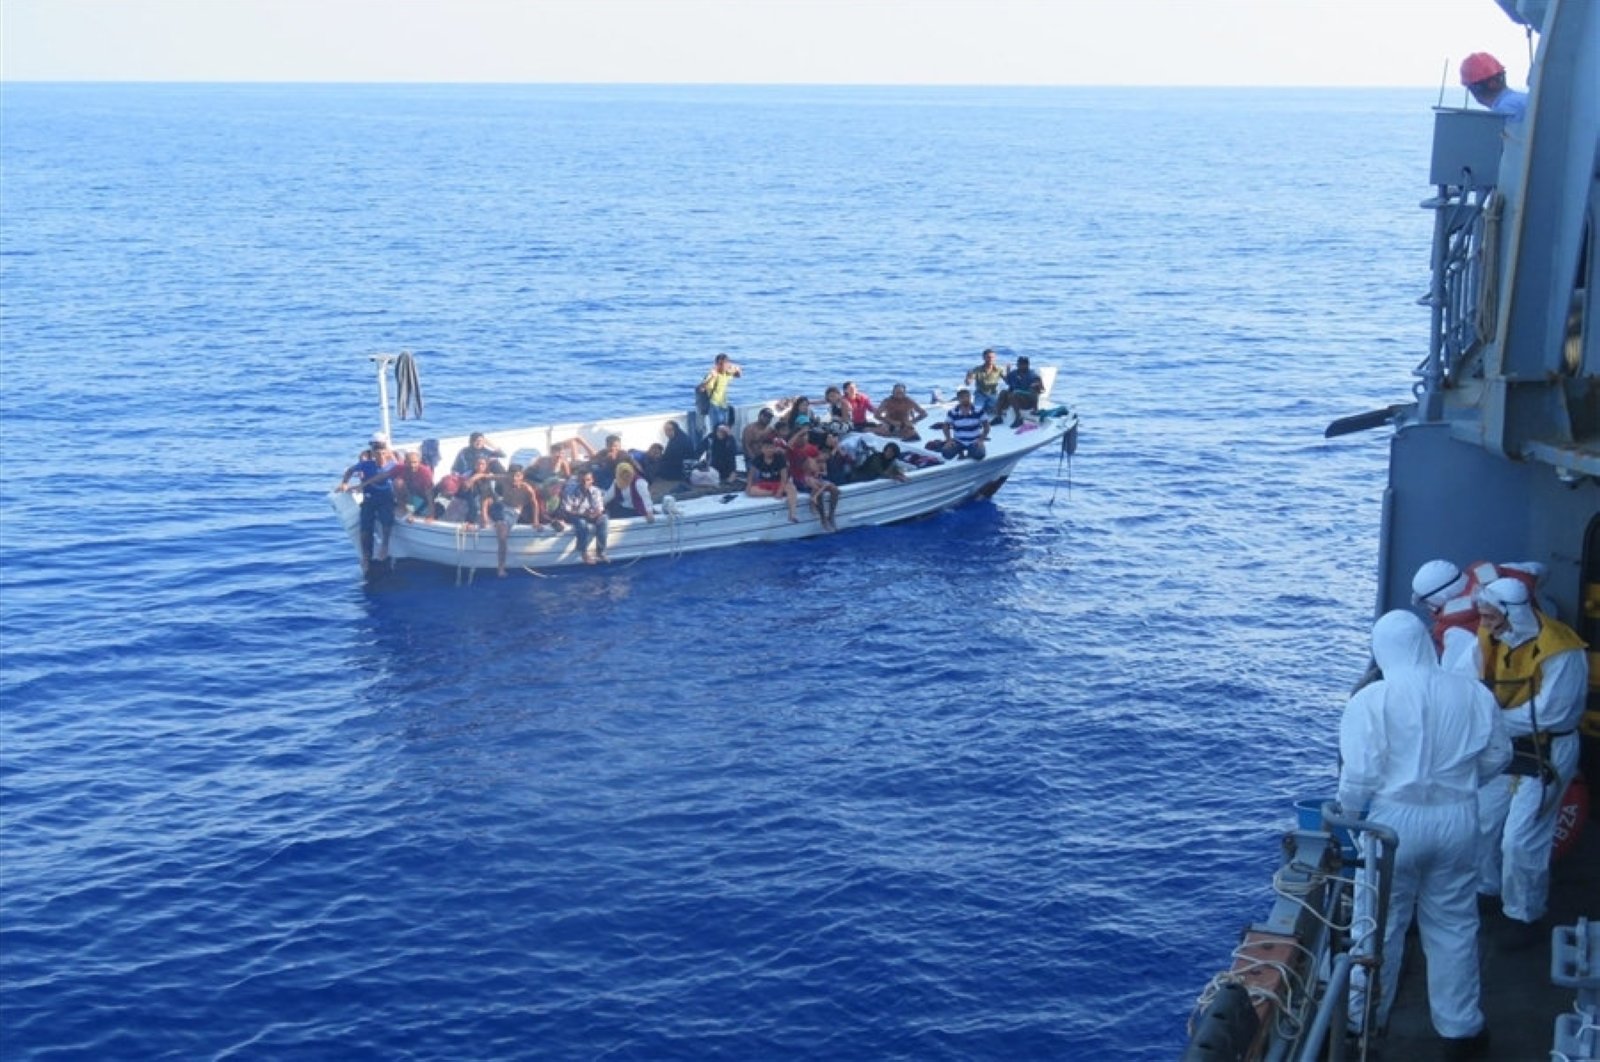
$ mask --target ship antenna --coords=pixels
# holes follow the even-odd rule
[[[1441,74],[1441,80],[1438,99],[1436,107],[1443,108],[1443,100],[1449,78],[1450,60],[1446,56]]]

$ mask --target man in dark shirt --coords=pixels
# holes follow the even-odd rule
[[[1031,369],[1028,356],[1019,356],[1016,361],[1015,367],[1005,375],[1006,390],[1001,393],[999,401],[999,412],[993,423],[1000,423],[1007,408],[1013,412],[1012,428],[1020,426],[1023,411],[1036,411],[1044,388],[1042,378]]]

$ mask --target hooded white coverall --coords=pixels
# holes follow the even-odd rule
[[[1539,663],[1539,690],[1524,703],[1498,712],[1511,736],[1531,736],[1535,719],[1541,732],[1563,735],[1550,740],[1547,757],[1558,778],[1546,786],[1536,776],[1501,775],[1485,785],[1479,797],[1480,838],[1478,891],[1486,895],[1500,895],[1505,916],[1526,923],[1535,923],[1546,914],[1554,834],[1562,797],[1577,771],[1580,751],[1576,728],[1584,712],[1588,681],[1588,659],[1580,648],[1555,653]],[[1508,628],[1495,638],[1498,644],[1517,646],[1537,636],[1548,617],[1536,611],[1509,579],[1490,583],[1490,589],[1503,588],[1508,600],[1497,603],[1508,619]],[[1475,644],[1471,655],[1462,662],[1463,669],[1476,676],[1484,673],[1481,649]]]
[[[1511,745],[1495,700],[1481,683],[1439,667],[1427,627],[1411,612],[1392,611],[1379,618],[1372,631],[1372,651],[1384,677],[1357,692],[1347,704],[1340,725],[1341,768],[1338,797],[1347,814],[1370,808],[1366,816],[1395,830],[1398,841],[1380,978],[1379,1026],[1386,1024],[1397,989],[1405,936],[1415,912],[1427,961],[1428,993],[1433,1027],[1444,1038],[1472,1037],[1484,1029],[1480,1003],[1476,895],[1477,794],[1480,782],[1493,778],[1511,759]],[[1357,1013],[1362,989],[1358,988],[1351,1012]]]

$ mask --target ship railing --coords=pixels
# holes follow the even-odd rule
[[[1436,195],[1421,205],[1436,212],[1430,291],[1418,301],[1432,311],[1429,353],[1413,374],[1420,379],[1415,389],[1426,419],[1437,419],[1442,409],[1442,391],[1455,385],[1468,370],[1468,362],[1492,336],[1498,308],[1494,261],[1501,197],[1493,190],[1468,185],[1438,185]]]
[[[1308,822],[1283,837],[1284,860],[1272,881],[1276,900],[1266,918],[1250,926],[1234,951],[1232,967],[1214,977],[1195,1005],[1185,1062],[1209,1062],[1250,1056],[1270,1062],[1365,1059],[1376,1034],[1373,1018],[1378,1005],[1378,973],[1385,958],[1382,952],[1394,863],[1395,833],[1382,825],[1342,815],[1334,804],[1323,803],[1315,829]],[[1361,984],[1356,1021],[1351,1021],[1352,984]],[[1361,1031],[1353,1040],[1347,1037],[1351,1027]]]

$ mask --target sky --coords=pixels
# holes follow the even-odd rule
[[[1448,63],[1452,88],[1460,60],[1471,51],[1491,51],[1506,65],[1513,86],[1523,87],[1529,63],[1526,37],[1492,0],[3,0],[0,4],[0,81],[213,81],[1038,85],[1439,86]]]

